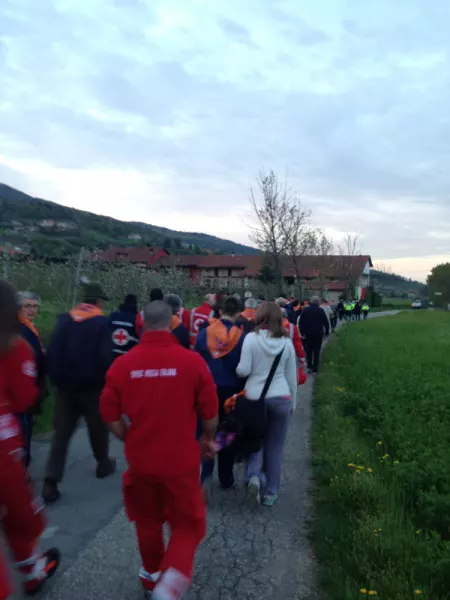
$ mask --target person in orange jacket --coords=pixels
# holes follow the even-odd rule
[[[253,331],[255,327],[254,320],[258,306],[258,301],[253,298],[248,298],[245,302],[245,308],[244,310],[235,321],[235,325],[244,331],[244,333],[249,333]]]
[[[43,553],[38,548],[39,539],[45,528],[45,520],[42,508],[35,500],[27,478],[23,461],[23,442],[21,428],[16,414],[25,412],[34,404],[39,392],[36,379],[37,369],[33,351],[26,341],[20,337],[20,329],[15,292],[12,286],[5,281],[0,280],[0,489],[1,525],[19,572],[23,578],[24,591],[26,595],[34,595],[57,570],[60,560],[60,552],[54,547]],[[12,593],[12,587],[6,573],[4,560],[0,555],[0,600],[6,600]]]
[[[135,523],[142,563],[139,576],[147,598],[154,600],[179,600],[187,590],[191,579],[195,553],[206,532],[206,510],[200,482],[200,448],[195,436],[198,412],[202,422],[203,437],[202,444],[205,455],[211,458],[215,453],[214,439],[218,418],[218,397],[213,378],[204,360],[196,353],[182,347],[171,333],[172,311],[167,303],[155,300],[144,308],[144,333],[139,344],[128,353],[116,361],[108,372],[105,387],[100,398],[100,408],[103,419],[115,436],[124,441],[126,458],[129,466],[123,481],[125,506],[129,520]],[[167,549],[164,544],[163,529],[165,521],[170,525],[171,536]]]

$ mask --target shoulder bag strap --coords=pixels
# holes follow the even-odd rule
[[[281,359],[285,346],[284,346],[280,353],[276,356],[274,360],[267,378],[259,400],[263,402],[265,399],[270,386]]]

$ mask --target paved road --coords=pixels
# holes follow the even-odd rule
[[[273,508],[250,509],[246,506],[244,490],[224,492],[215,487],[208,517],[208,537],[199,551],[193,583],[188,599],[194,600],[312,600],[318,597],[315,584],[315,565],[313,552],[308,537],[310,461],[309,430],[311,413],[312,377],[299,391],[298,405],[289,433],[284,465],[282,488],[278,504]],[[60,503],[48,508],[49,527],[43,542],[43,546],[58,545],[64,555],[61,572],[47,588],[42,600],[136,600],[141,597],[137,579],[139,560],[133,528],[127,521],[122,510],[120,473],[125,467],[120,442],[112,441],[112,454],[118,458],[119,473],[103,481],[96,480],[85,428],[80,428],[73,441]],[[42,440],[33,443],[33,473],[35,481],[40,485],[50,441]],[[370,318],[392,315],[388,313],[373,313]]]
[[[311,600],[316,597],[314,559],[308,537],[309,498],[308,494],[310,453],[308,439],[311,405],[312,382],[308,381],[300,390],[298,405],[290,430],[285,459],[282,489],[277,507],[250,509],[246,506],[244,490],[222,492],[217,486],[213,491],[213,498],[208,517],[208,536],[200,550],[189,600],[233,600],[239,598],[250,600]],[[46,590],[43,600],[135,600],[141,597],[137,579],[139,563],[134,532],[123,514],[119,473],[101,482],[94,477],[94,462],[91,458],[85,428],[77,432],[70,451],[70,458],[60,503],[48,509],[49,527],[43,546],[57,545],[61,548],[64,558],[61,572]],[[41,480],[49,441],[34,442],[34,476],[36,481]],[[119,458],[120,471],[125,467],[120,444],[114,441],[112,453]]]

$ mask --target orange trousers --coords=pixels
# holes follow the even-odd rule
[[[124,474],[124,500],[128,518],[135,523],[139,547],[144,569],[149,573],[164,572],[171,568],[176,570],[190,580],[192,576],[193,565],[197,549],[206,534],[206,509],[200,483],[199,468],[194,471],[171,477],[138,476],[128,471]],[[170,527],[171,537],[166,550],[164,546],[163,527],[166,521]],[[152,589],[153,584],[143,580],[144,586]]]
[[[27,480],[22,460],[13,454],[3,453],[0,449],[0,503],[1,523],[5,536],[12,551],[15,561],[19,564],[32,558],[36,550],[39,539],[46,525],[43,513],[39,508],[34,500],[31,488]],[[4,559],[0,556],[0,600],[6,599],[11,593],[11,589],[4,564]]]

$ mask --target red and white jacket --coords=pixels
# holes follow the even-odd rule
[[[209,303],[205,302],[200,306],[191,310],[190,315],[189,327],[190,345],[192,349],[195,347],[196,340],[201,326],[204,322],[214,317],[214,311],[212,307]]]

